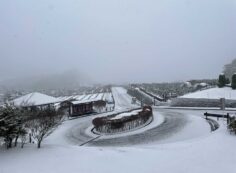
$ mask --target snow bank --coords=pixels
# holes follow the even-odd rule
[[[236,90],[232,90],[232,88],[226,87],[224,88],[213,88],[205,90],[192,93],[184,95],[185,96],[178,97],[181,98],[194,98],[211,99],[217,99],[224,98],[230,100],[236,100]]]
[[[140,108],[140,110],[136,110],[129,112],[119,114],[116,116],[110,119],[120,119],[124,117],[135,115],[136,115],[143,110],[141,110]]]

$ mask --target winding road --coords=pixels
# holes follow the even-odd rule
[[[95,117],[86,117],[82,118],[80,122],[70,129],[67,134],[67,138],[75,144],[79,145],[94,146],[129,146],[157,142],[167,138],[175,134],[183,128],[188,121],[188,119],[184,114],[171,111],[167,110],[157,110],[159,111],[154,110],[154,119],[158,118],[159,114],[161,113],[161,114],[164,118],[164,122],[160,124],[161,125],[155,127],[155,126],[150,129],[139,132],[141,133],[131,135],[111,138],[105,139],[95,134],[92,136],[88,133],[88,129],[92,126],[91,120]]]
[[[137,134],[130,135],[126,136],[107,139],[98,138],[97,140],[92,141],[86,145],[93,146],[131,146],[135,145],[146,144],[155,142],[160,141],[167,138],[176,133],[184,127],[187,122],[187,118],[183,114],[179,113],[169,112],[164,112],[162,111],[162,115],[165,117],[164,122],[160,125],[155,127],[148,130],[143,131]],[[154,119],[159,117],[158,116],[158,115],[161,111],[157,111],[159,112],[154,112]]]
[[[131,134],[127,135],[115,136],[117,135],[111,137],[95,135],[90,131],[92,127],[92,119],[98,116],[105,116],[106,114],[99,115],[95,115],[87,117],[79,118],[77,123],[67,131],[66,136],[69,141],[76,145],[95,146],[130,146],[147,144],[152,143],[161,143],[167,139],[175,137],[175,135],[183,131],[188,123],[192,121],[188,115],[190,113],[185,113],[184,111],[163,109],[155,109],[155,107],[153,111],[154,113],[154,120],[158,120],[160,116],[164,117],[164,121],[160,124],[156,126],[155,125],[150,128],[142,130],[138,133]],[[129,96],[124,88],[118,87],[112,89],[113,94],[116,104],[116,111],[135,108],[139,106],[131,104],[132,97]],[[202,118],[201,122],[206,123],[204,127],[207,126],[206,131],[210,133],[210,128],[206,121],[205,122]],[[194,135],[189,135],[194,137]],[[199,116],[198,119],[201,119]]]

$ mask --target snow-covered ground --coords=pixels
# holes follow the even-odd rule
[[[135,110],[130,112],[127,112],[119,114],[116,116],[110,119],[121,119],[123,117],[129,116],[136,115],[143,110],[139,109],[139,110]]]
[[[138,145],[133,145],[133,138],[127,138],[130,145],[123,147],[117,145],[106,147],[105,146],[87,145],[80,147],[80,143],[91,138],[88,134],[81,132],[91,125],[91,120],[98,115],[71,120],[65,122],[50,136],[45,141],[41,149],[37,149],[36,146],[28,145],[23,149],[17,148],[6,150],[0,147],[0,173],[67,173],[106,173],[115,172],[129,173],[133,172],[138,173],[155,173],[159,172],[166,173],[181,173],[185,172],[198,173],[207,173],[211,172],[218,173],[230,173],[235,171],[236,155],[236,136],[229,134],[226,129],[226,122],[222,120],[219,121],[220,127],[216,132],[210,132],[210,127],[202,117],[205,111],[197,110],[166,110],[158,108],[154,110],[156,119],[150,126],[139,130],[134,134],[128,134],[131,136],[142,137],[141,141],[150,140],[147,143],[143,142]],[[131,97],[127,95],[123,88],[113,88],[113,94],[117,105],[117,109],[121,110],[136,107],[130,103]],[[212,110],[208,112],[227,113],[219,111]],[[172,122],[179,122],[179,126],[175,126]],[[166,123],[166,118],[170,120],[170,124]],[[78,129],[82,131],[77,131],[79,126],[85,126]],[[123,135],[119,138],[127,137]],[[168,135],[167,131],[172,132]],[[167,134],[162,136],[163,132]]]
[[[236,153],[234,148],[236,144],[235,136],[229,135],[224,127],[224,122],[221,122],[221,128],[217,131],[197,139],[154,145],[130,147],[111,147],[107,148],[101,147],[79,147],[74,145],[50,144],[45,144],[41,150],[29,146],[24,149],[0,150],[0,173],[43,173],[63,173],[67,172],[74,173],[100,173],[121,172],[128,173],[132,172],[139,173],[154,173],[158,172],[173,173],[181,173],[185,172],[198,173],[207,173],[211,172],[218,173],[233,173],[235,169]]]
[[[228,87],[224,87],[226,88],[213,88],[200,91],[199,91],[182,96],[179,98],[193,98],[210,99],[218,99],[223,98],[231,100],[236,100],[236,90],[232,90],[232,88]]]

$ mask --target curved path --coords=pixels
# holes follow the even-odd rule
[[[88,117],[80,118],[74,122],[73,126],[67,129],[66,133],[67,141],[71,142],[76,145],[97,146],[129,146],[146,144],[172,142],[178,140],[183,140],[198,137],[210,132],[210,128],[208,123],[203,119],[199,117],[202,114],[199,112],[188,112],[180,110],[156,109],[154,107],[154,121],[158,119],[160,114],[164,117],[164,122],[158,125],[154,123],[149,125],[150,128],[144,128],[128,135],[101,136],[93,134],[90,132],[92,125],[92,119],[97,116],[105,116],[106,114],[92,116]],[[119,87],[113,87],[112,90],[116,105],[115,111],[119,111],[134,108],[139,106],[131,104],[132,97],[128,95],[126,89]],[[198,116],[191,116],[191,114],[194,114]]]
[[[144,144],[151,143],[165,139],[176,133],[184,127],[187,122],[187,118],[183,114],[171,112],[162,113],[165,119],[164,122],[160,125],[148,130],[142,132],[137,134],[126,136],[116,138],[106,139],[99,139],[88,143],[88,145],[93,146],[130,146],[140,144]],[[158,116],[158,112],[156,115]],[[159,117],[155,117],[153,118],[157,118]]]
[[[92,123],[91,124],[92,117],[86,118],[84,118],[68,131],[67,136],[69,140],[78,145],[85,144],[86,142],[86,146],[129,146],[141,144],[151,143],[165,139],[177,133],[183,128],[188,121],[188,119],[184,114],[171,111],[167,110],[157,110],[159,111],[154,113],[154,119],[158,117],[159,112],[160,113],[165,117],[164,121],[161,125],[152,127],[151,129],[140,131],[140,133],[127,136],[117,137],[105,139],[101,138],[99,138],[97,134],[92,136],[88,134],[88,128],[91,127]]]

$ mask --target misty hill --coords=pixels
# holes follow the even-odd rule
[[[91,80],[87,76],[77,73],[79,72],[73,71],[69,71],[62,74],[51,74],[26,77],[17,78],[0,81],[0,85],[8,89],[22,89],[35,90],[39,90],[46,89],[44,90],[51,89],[72,89],[78,87],[82,85],[87,85],[91,83]]]

